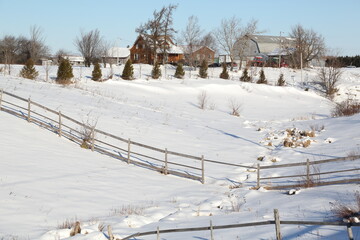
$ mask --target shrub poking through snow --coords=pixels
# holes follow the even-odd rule
[[[178,63],[177,66],[176,71],[174,77],[175,75],[175,79],[176,78],[182,79],[183,78],[185,74],[182,63]]]
[[[227,67],[225,63],[223,63],[222,66],[223,69],[221,75],[220,73],[220,78],[225,79],[229,79],[229,74],[227,70]]]
[[[258,79],[257,84],[267,84],[267,80],[265,76],[264,70],[262,68],[260,71],[259,81]]]
[[[360,113],[360,103],[355,100],[351,100],[349,99],[347,100],[342,102],[336,105],[332,111],[332,116],[334,117],[347,116],[351,116],[355,114]]]
[[[56,82],[60,84],[70,84],[71,82],[71,80],[74,76],[72,67],[68,59],[62,59],[58,68]]]
[[[277,86],[284,86],[285,84],[284,75],[281,73],[279,77],[277,82]]]
[[[353,203],[341,203],[337,201],[335,202],[330,202],[331,208],[331,212],[337,217],[342,219],[346,222],[358,223],[360,218],[360,194],[357,190],[354,194],[354,198]],[[345,198],[348,199],[350,198]]]
[[[153,67],[151,75],[153,79],[157,79],[161,77],[161,73],[159,61],[158,63],[157,61]]]
[[[248,69],[246,67],[243,71],[241,78],[240,76],[240,81],[245,82],[250,82],[251,80],[251,78],[248,73]]]
[[[199,76],[202,78],[207,78],[208,76],[207,72],[208,68],[208,65],[206,60],[203,60],[199,70]]]
[[[102,72],[100,66],[100,65],[97,61],[94,65],[94,68],[92,72],[92,80],[96,81],[100,81],[102,76]]]
[[[198,98],[198,102],[199,108],[204,110],[204,108],[205,110],[208,104],[209,100],[209,98],[207,93],[204,89],[200,94],[199,92]]]
[[[233,98],[230,98],[229,101],[229,106],[231,110],[231,115],[239,117],[240,115],[240,113],[242,105],[239,101]]]
[[[126,62],[126,63],[122,73],[122,76],[121,77],[125,80],[132,80],[134,79],[133,74],[134,74],[133,69],[132,63],[130,59]]]
[[[34,79],[38,76],[38,72],[36,70],[34,66],[34,63],[32,59],[28,59],[26,63],[20,72],[20,76],[24,78],[31,79],[33,80]]]

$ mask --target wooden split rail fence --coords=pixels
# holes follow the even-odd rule
[[[82,146],[92,150],[126,162],[132,164],[156,171],[166,175],[170,174],[198,181],[205,184],[205,163],[209,163],[249,169],[257,170],[257,179],[256,188],[264,187],[268,189],[278,189],[285,188],[304,187],[304,183],[274,185],[274,182],[268,183],[276,179],[305,178],[305,186],[315,186],[360,182],[360,178],[358,172],[360,168],[347,169],[329,172],[315,173],[310,173],[310,165],[340,161],[344,161],[360,159],[360,156],[349,157],[317,161],[267,166],[259,166],[255,167],[207,159],[203,156],[195,156],[176,152],[147,145],[128,139],[122,138],[95,128],[94,124],[88,123],[83,123],[62,113],[62,112],[51,109],[29,99],[26,99],[0,89],[0,110],[22,118],[30,122],[38,125],[55,133],[60,137],[64,137]],[[306,174],[302,175],[282,176],[271,177],[262,175],[265,170],[276,168],[296,167],[294,166],[306,166]],[[352,172],[357,173],[356,177],[334,181],[318,182],[315,184],[312,182],[313,176],[339,173],[341,172]]]
[[[253,168],[253,167],[236,164],[228,163],[207,159],[203,156],[196,156],[180,153],[143,144],[129,139],[125,139],[95,128],[94,124],[88,123],[83,123],[62,113],[62,112],[51,109],[29,99],[26,99],[0,89],[0,110],[24,119],[31,123],[36,124],[55,133],[60,137],[64,137],[84,147],[126,162],[132,164],[156,171],[166,175],[170,174],[198,181],[205,184],[205,163],[219,164],[238,167]]]
[[[222,225],[214,226],[210,220],[210,226],[202,227],[183,228],[173,229],[166,229],[160,230],[159,227],[155,231],[141,232],[136,233],[124,238],[118,239],[116,240],[126,240],[135,239],[138,237],[149,235],[156,235],[158,240],[160,238],[160,234],[172,233],[189,232],[206,231],[210,231],[210,239],[214,240],[214,230],[227,229],[238,228],[251,227],[255,227],[265,225],[275,225],[275,234],[277,240],[281,240],[282,238],[281,229],[281,225],[299,225],[322,226],[341,226],[346,227],[347,231],[348,239],[350,240],[354,240],[354,236],[351,226],[359,227],[360,223],[333,222],[327,222],[305,221],[284,221],[280,220],[279,211],[276,209],[274,209],[274,220],[263,221],[259,222],[244,223],[228,225]]]
[[[284,164],[265,166],[260,166],[260,164],[257,165],[257,182],[256,189],[263,187],[270,190],[275,189],[284,189],[304,187],[310,187],[330,185],[339,184],[356,183],[360,183],[360,168],[354,167],[333,171],[321,172],[319,168],[314,167],[320,164],[328,164],[336,162],[353,161],[360,160],[360,155],[355,155],[353,156],[330,159],[315,161],[309,161],[297,163]],[[269,173],[268,171],[266,174],[266,170],[271,170],[277,168],[290,168],[293,167],[302,167],[304,174],[291,175],[277,176],[263,176]],[[327,179],[338,179],[336,180],[323,180],[321,176],[325,176],[323,175],[328,175]],[[340,166],[342,165],[337,163],[336,167]],[[297,169],[301,172],[301,168]],[[275,182],[279,180],[281,178],[280,182]]]

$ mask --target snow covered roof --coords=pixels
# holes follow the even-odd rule
[[[113,47],[108,50],[108,55],[109,57],[118,58],[127,58],[130,54],[130,50],[129,48]]]
[[[277,55],[282,54],[282,52],[287,53],[283,55],[287,55],[289,54],[288,50],[284,51],[287,47],[291,47],[294,43],[295,39],[283,36],[276,36],[256,35],[252,35],[250,38],[257,43],[260,52],[268,55],[273,54]],[[284,49],[280,51],[280,46]],[[277,52],[277,54],[274,53]]]
[[[82,56],[68,55],[64,55],[63,58],[67,59],[71,62],[84,62],[84,58]]]

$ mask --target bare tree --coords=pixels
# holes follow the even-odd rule
[[[7,35],[1,40],[0,41],[0,52],[4,60],[4,65],[5,63],[4,69],[4,73],[6,73],[7,72],[10,76],[11,70],[11,64],[13,64],[15,60],[16,55],[19,49],[18,40],[13,36]]]
[[[59,49],[55,54],[55,58],[53,59],[57,62],[54,63],[59,64],[60,64],[61,60],[64,59],[65,56],[70,54],[69,53],[67,50],[63,49]]]
[[[100,53],[103,63],[105,69],[108,62],[111,66],[112,63],[109,63],[109,51],[111,47],[112,44],[108,41],[103,40],[100,45]]]
[[[340,65],[336,58],[335,57],[328,60],[328,66],[321,67],[319,70],[318,75],[319,82],[318,83],[320,86],[325,95],[331,99],[335,96],[334,95],[338,90],[336,87],[339,82],[341,78],[342,72]]]
[[[322,35],[317,33],[311,29],[306,29],[301,25],[299,24],[292,28],[290,35],[291,38],[294,38],[295,42],[295,50],[292,56],[293,67],[298,68],[302,65],[306,66],[312,60],[317,58],[321,56],[325,53],[325,43],[324,39]],[[302,64],[301,62],[302,59]]]
[[[215,52],[217,51],[217,47],[216,40],[211,32],[210,32],[206,34],[201,38],[200,43],[201,46],[205,46],[215,51]]]
[[[200,43],[200,38],[202,34],[202,31],[200,27],[198,22],[198,18],[195,16],[191,16],[188,18],[188,22],[186,28],[182,33],[182,41],[185,45],[184,49],[185,53],[185,57],[187,58],[187,61],[191,67],[193,67],[195,61],[193,53],[194,53],[195,49]]]
[[[81,32],[81,36],[77,38],[76,37],[75,43],[74,43],[78,50],[82,55],[84,58],[86,67],[90,67],[91,63],[100,55],[100,48],[102,40],[101,36],[100,35],[100,30],[99,32],[98,28],[87,33]]]
[[[162,36],[163,36],[164,32],[164,17],[166,13],[166,9],[164,6],[160,11],[156,11],[156,9],[153,13],[153,18],[148,20],[145,24],[141,24],[136,30],[136,32],[145,36],[149,42],[149,46],[154,57],[154,61],[154,63],[153,61],[154,66],[157,61],[157,57],[158,49],[159,49],[161,45],[159,41]]]
[[[174,36],[173,36],[176,32],[176,31],[173,27],[173,12],[177,9],[177,5],[173,5],[171,4],[167,7],[165,7],[164,19],[163,23],[164,41],[167,41],[168,38],[173,39]],[[168,58],[168,51],[169,45],[164,42],[162,45],[163,60],[163,64],[165,64],[167,62]]]
[[[214,30],[213,32],[214,36],[218,43],[220,48],[226,53],[229,55],[231,62],[235,62],[234,61],[236,54],[236,44],[238,40],[240,37],[240,20],[234,17],[233,17],[229,19],[223,19],[221,22],[220,27]]]
[[[200,92],[197,97],[198,101],[199,108],[203,110],[205,110],[207,108],[209,101],[209,97],[206,90],[204,90]]]
[[[258,33],[257,29],[257,25],[258,21],[253,19],[247,25],[243,27],[239,26],[239,38],[236,43],[236,54],[239,58],[240,59],[240,63],[239,68],[243,67],[242,66],[242,62],[250,53],[248,52],[250,44],[250,37],[253,35]]]
[[[30,27],[30,37],[28,45],[29,54],[31,59],[36,63],[38,62],[40,58],[46,56],[49,52],[49,48],[44,44],[45,40],[43,36],[43,32],[41,28],[35,25]]]

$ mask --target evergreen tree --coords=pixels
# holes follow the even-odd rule
[[[70,84],[71,82],[71,80],[74,76],[72,67],[68,59],[62,59],[58,68],[56,81],[61,84]]]
[[[221,74],[220,73],[220,78],[225,79],[229,79],[229,75],[227,69],[227,67],[225,63],[223,63],[222,66],[223,70]]]
[[[36,70],[34,66],[34,63],[32,59],[28,59],[24,66],[20,72],[20,76],[24,78],[33,79],[34,79],[38,76],[38,72]]]
[[[92,72],[92,80],[97,81],[99,81],[100,80],[102,76],[102,72],[100,66],[100,65],[97,61],[94,66],[94,68]]]
[[[161,72],[159,63],[157,61],[153,67],[152,72],[151,74],[153,79],[157,79],[161,76]]]
[[[284,86],[285,84],[284,75],[281,73],[277,82],[277,86]]]
[[[175,74],[176,79],[177,78],[183,78],[185,74],[183,67],[184,66],[180,63],[178,63],[177,66]]]
[[[131,60],[129,59],[126,63],[122,73],[122,78],[125,80],[132,80],[134,79],[133,74],[134,74],[133,70],[133,66]]]
[[[208,65],[206,60],[203,60],[199,70],[199,76],[202,78],[207,78],[208,74],[207,73]]]
[[[250,82],[251,80],[251,78],[248,73],[248,69],[246,67],[243,71],[241,78],[240,76],[240,81],[245,82]]]
[[[260,77],[258,81],[257,80],[257,84],[267,84],[267,82],[264,71],[262,68],[260,72]]]

